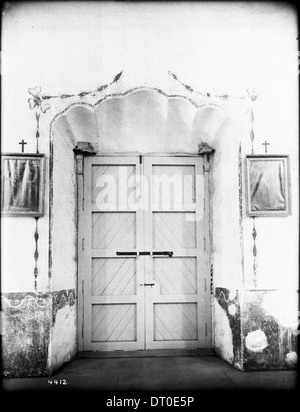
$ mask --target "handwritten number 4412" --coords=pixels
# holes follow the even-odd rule
[[[69,383],[65,380],[67,379],[55,380],[49,379],[48,382],[48,384],[53,385],[66,385]]]

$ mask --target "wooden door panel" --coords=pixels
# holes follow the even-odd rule
[[[196,225],[195,221],[187,220],[187,212],[153,212],[152,218],[153,220],[152,226],[153,230],[153,249],[160,249],[169,248],[174,249],[183,249],[196,248]]]
[[[188,341],[197,341],[198,337],[197,310],[197,303],[154,303],[154,341],[161,341],[165,342],[170,341],[177,341],[181,342]]]
[[[92,212],[92,249],[132,249],[136,247],[136,212]]]
[[[137,291],[136,270],[136,258],[92,258],[92,295],[95,296],[107,295],[105,296],[122,295],[136,295]]]
[[[92,305],[92,342],[135,342],[137,339],[137,321],[136,304],[107,304],[103,305]]]
[[[128,199],[135,194],[136,187],[135,180],[136,172],[136,165],[115,165],[106,164],[104,165],[92,165],[92,204],[98,203],[100,207],[106,205],[116,206],[128,204]]]
[[[166,208],[166,206],[171,210],[176,210],[177,207],[183,209],[185,205],[195,204],[196,200],[195,195],[195,165],[185,165],[159,164],[152,166],[152,200],[153,210],[157,209],[162,210]]]
[[[196,257],[172,257],[171,259],[161,258],[153,258],[153,275],[154,279],[158,284],[160,288],[160,295],[185,294],[193,294],[197,293],[197,278]]]

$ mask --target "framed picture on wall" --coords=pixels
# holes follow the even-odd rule
[[[289,155],[246,155],[246,172],[247,212],[248,216],[284,216],[289,215],[291,210],[290,191],[290,182],[289,159]]]
[[[45,169],[45,154],[3,154],[1,157],[1,216],[28,216],[39,217],[44,215],[44,191]]]

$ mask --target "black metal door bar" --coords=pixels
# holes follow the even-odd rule
[[[171,251],[164,251],[162,252],[153,252],[153,255],[169,255],[167,256],[171,257],[173,256],[173,252]]]
[[[117,250],[116,255],[121,256],[125,256],[129,255],[132,256],[136,256],[137,254],[137,252],[118,252]]]
[[[118,256],[129,256],[146,255],[151,255],[151,252],[146,251],[138,252],[121,252],[117,251],[116,254]],[[173,256],[173,252],[171,251],[164,251],[160,252],[152,252],[152,254],[156,256],[161,255],[165,255],[171,257]]]

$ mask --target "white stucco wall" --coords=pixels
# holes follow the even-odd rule
[[[265,289],[299,289],[297,273],[298,262],[296,256],[299,240],[298,225],[299,197],[299,179],[298,172],[299,140],[296,136],[298,117],[297,109],[299,104],[295,101],[298,92],[290,90],[290,86],[287,82],[286,90],[278,93],[274,90],[267,94],[263,93],[254,104],[254,131],[255,135],[254,146],[254,154],[265,154],[263,143],[266,138],[269,143],[268,153],[277,154],[288,154],[290,158],[291,198],[291,215],[284,217],[260,217],[255,219],[257,255],[257,276],[258,288]],[[245,190],[244,192],[244,217],[243,221],[244,233],[245,284],[247,288],[253,288],[253,255],[252,251],[253,243],[252,235],[253,219],[246,216]],[[251,152],[251,138],[242,141],[242,151],[243,155]]]
[[[55,291],[72,288],[76,289],[77,285],[77,196],[77,186],[75,164],[73,149],[76,144],[72,136],[64,130],[55,137],[53,144],[53,192],[52,225],[52,240],[51,244],[52,264],[51,272],[52,282],[52,290]]]
[[[34,236],[36,229],[36,222],[34,217],[1,217],[1,287],[3,292],[29,292],[34,291],[34,273],[35,261],[34,256],[36,245]],[[38,232],[39,236],[38,243],[38,265],[37,292],[46,292],[49,290],[48,269],[49,235],[49,222],[48,218],[49,210],[49,184],[48,179],[45,179],[45,189],[44,216],[39,218],[38,223]],[[1,143],[2,147],[2,153],[17,153],[21,152],[18,143],[23,138],[29,143],[25,147],[25,152],[30,153],[35,153],[36,147],[35,139],[26,138],[26,121],[24,121],[25,126],[18,127],[14,127],[12,123],[9,128],[9,122],[3,122],[1,126],[3,131]],[[48,152],[48,143],[42,132],[39,146],[40,152],[46,154],[45,167],[46,175],[48,174],[49,164],[47,156]],[[15,133],[15,129],[22,130],[19,133],[19,138],[11,139],[7,133],[7,126],[11,133]],[[35,121],[31,113],[28,114],[33,125]],[[30,135],[35,136],[34,127]],[[13,117],[11,122],[14,123]]]
[[[49,349],[48,362],[48,367],[51,373],[56,369],[62,364],[71,360],[75,356],[77,349],[75,344],[77,337],[77,330],[76,309],[75,305],[71,306],[66,306],[57,312],[55,325],[51,329],[51,336]]]
[[[35,152],[35,116],[28,108],[28,88],[40,85],[45,95],[71,94],[92,90],[111,81],[116,74],[123,70],[129,88],[150,84],[167,84],[168,69],[195,90],[221,94],[245,95],[247,87],[257,88],[259,97],[255,104],[255,153],[264,153],[262,143],[266,138],[270,143],[269,152],[290,155],[291,167],[292,215],[284,218],[256,218],[257,242],[258,284],[260,288],[298,288],[298,143],[297,48],[296,17],[293,10],[281,4],[261,3],[240,4],[178,3],[169,4],[80,2],[70,3],[25,3],[8,4],[3,10],[2,125],[2,152],[20,152],[19,142],[23,137],[27,142],[26,151]],[[22,219],[21,230],[17,218],[4,218],[2,228],[2,292],[33,291],[34,219]],[[232,197],[223,192],[220,214],[214,214],[214,234],[216,245],[214,264],[216,286],[238,288],[240,280],[238,272],[232,271],[232,267],[240,267],[239,257],[232,251],[241,247],[230,222],[238,216],[238,192]],[[52,281],[48,282],[48,210],[46,205],[46,216],[40,220],[38,291],[46,291],[49,287],[55,290],[73,287],[75,264],[71,258],[65,266],[61,249],[63,245],[62,239],[57,239],[53,247],[53,254],[57,252]],[[242,156],[251,152],[248,124],[220,130],[214,128],[215,123],[210,121],[207,125],[201,115],[192,128],[201,129],[202,137],[219,136],[214,145],[229,154],[220,160],[216,153],[215,162],[221,161],[225,172],[215,176],[216,185],[232,186],[239,176],[230,176],[230,158],[237,162],[233,146],[238,134],[242,135]],[[244,276],[247,288],[253,288],[252,257],[252,220],[243,215]],[[40,151],[49,154],[49,135],[43,131],[40,141]],[[72,217],[56,212],[56,225],[65,222],[67,231]],[[187,128],[190,148],[196,147],[197,138]],[[67,196],[58,200],[73,207],[73,198]],[[104,112],[97,130],[103,132]],[[186,123],[191,120],[192,110],[188,109]],[[214,203],[218,204],[220,195],[215,191]],[[226,238],[227,234],[236,238],[233,244]],[[85,129],[80,130],[86,140],[94,140],[85,134]],[[218,223],[222,229],[222,235],[218,238]],[[129,128],[125,127],[122,132],[128,137]],[[156,129],[155,136],[160,137],[161,129]],[[143,135],[138,143],[144,148]],[[216,247],[221,238],[222,249]],[[110,130],[116,131],[117,121]],[[74,173],[69,166],[68,173]]]
[[[35,147],[34,115],[28,108],[28,88],[40,85],[43,93],[53,95],[91,90],[112,80],[113,76],[123,70],[131,78],[133,83],[141,85],[150,78],[158,77],[170,70],[194,89],[222,93],[244,93],[247,87],[257,87],[260,95],[257,103],[255,148],[263,153],[261,144],[265,138],[271,143],[270,150],[275,153],[287,153],[291,155],[292,180],[293,216],[283,219],[260,219],[257,223],[259,254],[257,261],[265,280],[280,282],[282,266],[288,263],[291,284],[297,265],[297,235],[296,230],[298,187],[296,180],[298,150],[297,143],[297,65],[296,18],[292,10],[281,5],[263,4],[220,4],[213,5],[201,3],[148,4],[88,3],[24,3],[10,4],[3,12],[3,41],[2,128],[2,151],[20,151],[18,143],[22,137],[29,143],[25,149],[34,153]],[[27,289],[31,287],[31,264],[27,256],[32,254],[34,243],[33,235],[34,227],[32,219],[22,219],[22,233],[17,240],[11,236],[15,229],[15,219],[10,218],[2,227],[3,236],[8,240],[2,252],[2,263],[5,268],[10,261],[10,273],[3,277],[3,286],[6,290]],[[45,250],[48,241],[46,226],[40,238],[40,264],[42,272],[46,271],[47,262]],[[282,256],[281,263],[271,257],[269,237],[279,233],[289,238],[288,244],[275,240],[272,252],[274,256]],[[245,254],[251,249],[250,221],[244,218]],[[18,255],[10,259],[13,247],[18,245]],[[47,136],[41,136],[41,151],[46,142]],[[21,262],[25,276],[17,275]],[[41,280],[41,286],[46,287],[45,282]],[[249,152],[249,143],[244,150]]]

